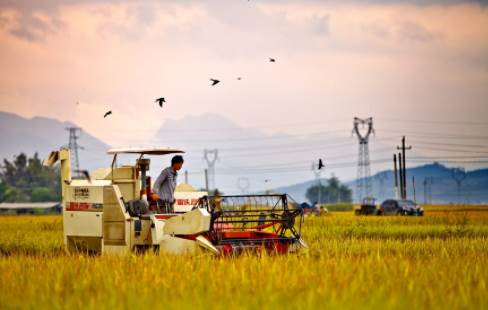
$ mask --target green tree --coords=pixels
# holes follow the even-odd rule
[[[4,184],[1,180],[0,183],[0,202],[6,201],[5,200],[6,192],[8,188],[6,184]]]
[[[35,187],[32,191],[31,197],[31,201],[34,202],[50,202],[55,201],[59,199],[55,193],[53,193],[52,189],[45,187]]]
[[[306,197],[312,204],[316,202],[323,203],[352,202],[352,191],[346,186],[341,184],[337,177],[334,176],[327,180],[327,185],[315,185],[308,188],[306,192]],[[319,199],[319,188],[320,190],[320,202]]]
[[[21,191],[15,188],[7,186],[6,189],[4,198],[4,202],[21,202],[25,201],[25,196],[23,196]]]
[[[12,162],[4,158],[3,164],[0,168],[0,179],[3,189],[0,188],[0,201],[18,202],[27,201],[43,201],[49,197],[51,201],[55,201],[60,200],[60,184],[59,169],[44,167],[36,152],[33,157],[28,158],[23,152],[15,157]]]

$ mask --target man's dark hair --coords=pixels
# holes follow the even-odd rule
[[[175,164],[179,163],[183,163],[184,161],[183,157],[181,155],[178,155],[174,156],[171,160],[171,165],[173,166]]]

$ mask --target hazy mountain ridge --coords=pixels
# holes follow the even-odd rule
[[[415,176],[415,192],[416,200],[421,203],[427,202],[438,203],[477,203],[488,202],[488,169],[480,169],[467,172],[464,180],[462,181],[459,193],[456,182],[452,176],[454,170],[438,163],[434,163],[407,169],[407,190],[409,199],[414,199],[413,180]],[[395,197],[394,188],[394,175],[392,169],[375,173],[371,178],[373,186],[373,196],[380,202],[386,199]],[[309,187],[317,184],[317,179],[304,182],[284,187],[273,189],[277,192],[289,193],[297,202],[306,201],[305,192]],[[355,191],[356,179],[345,184]],[[327,180],[321,179],[322,184],[326,184]]]
[[[164,145],[181,148],[186,151],[184,170],[188,170],[190,183],[196,187],[203,187],[206,163],[203,159],[203,149],[219,148],[219,159],[216,163],[216,186],[227,194],[242,193],[237,184],[240,177],[248,177],[250,185],[246,192],[262,192],[266,189],[290,194],[298,203],[304,201],[307,188],[317,183],[310,169],[311,161],[320,157],[327,152],[313,148],[321,142],[326,147],[335,143],[346,144],[347,152],[354,154],[356,141],[349,138],[330,135],[325,137],[321,134],[299,135],[295,136],[284,134],[269,134],[255,128],[244,128],[224,117],[214,114],[195,115],[176,120],[169,120],[163,123],[154,138],[155,145]],[[42,159],[52,150],[68,144],[69,135],[66,127],[76,126],[71,123],[43,117],[26,118],[10,113],[0,112],[0,159],[6,158],[10,160],[21,152],[31,155],[37,151]],[[432,179],[431,194],[427,193],[427,201],[431,195],[433,202],[443,203],[452,201],[456,202],[488,202],[488,169],[480,169],[467,172],[466,178],[462,183],[460,195],[458,193],[456,183],[452,177],[452,169],[440,164],[434,163],[407,169],[409,197],[413,197],[412,176],[416,178],[416,196],[418,201],[424,202],[424,181],[427,177]],[[78,143],[85,148],[79,152],[81,168],[90,170],[110,165],[110,157],[104,153],[109,148],[107,144],[86,132],[82,132]],[[380,200],[394,196],[393,185],[394,179],[392,170],[384,170],[372,175],[373,195]],[[160,169],[169,164],[169,156],[153,158],[151,165],[151,174],[156,175]],[[332,147],[327,153],[334,157],[334,152],[345,152],[342,148],[336,150]],[[355,180],[344,183],[355,190]],[[375,148],[382,147],[379,143],[373,142],[372,154]],[[183,173],[180,173],[179,183],[184,181]],[[327,169],[327,156],[326,158],[326,173],[335,172]],[[356,167],[348,168],[354,175]],[[352,179],[339,176],[342,181]],[[321,182],[326,185],[325,174]],[[337,159],[343,161],[347,159]]]
[[[69,139],[69,132],[65,129],[68,127],[75,127],[76,125],[70,122],[62,122],[54,119],[42,117],[25,118],[12,113],[0,112],[0,153],[0,159],[5,159],[12,160],[14,156],[22,152],[32,156],[36,151],[41,159],[46,157],[50,151],[58,149],[62,146],[68,145]],[[79,145],[85,148],[79,151],[80,163],[80,168],[90,170],[105,166],[110,162],[110,158],[104,154],[109,147],[106,143],[87,133],[82,131],[78,140]]]

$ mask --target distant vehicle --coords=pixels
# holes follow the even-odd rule
[[[382,203],[378,212],[379,215],[402,215],[419,216],[423,216],[424,212],[423,208],[412,200],[405,200],[387,199]]]
[[[368,197],[364,198],[362,203],[360,206],[360,208],[355,210],[355,215],[375,215],[378,213],[376,205],[376,199],[372,197]]]
[[[313,206],[305,202],[299,205],[303,210],[303,214],[306,216],[316,216],[320,215],[321,207],[316,202]]]

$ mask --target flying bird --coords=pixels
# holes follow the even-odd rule
[[[89,172],[86,170],[75,170],[75,172],[81,174],[87,179],[90,184],[91,182],[91,178]]]
[[[105,118],[113,113],[112,112],[111,110],[109,111],[104,114],[104,118]]]
[[[322,159],[319,159],[318,170],[320,170],[326,166],[324,165]]]
[[[161,108],[163,107],[163,103],[164,103],[166,102],[164,97],[163,97],[156,99],[155,102],[158,103]]]
[[[213,86],[219,83],[220,81],[216,79],[210,79],[211,83],[212,82],[211,86]]]
[[[269,58],[269,62],[275,62],[277,61],[273,58]]]

